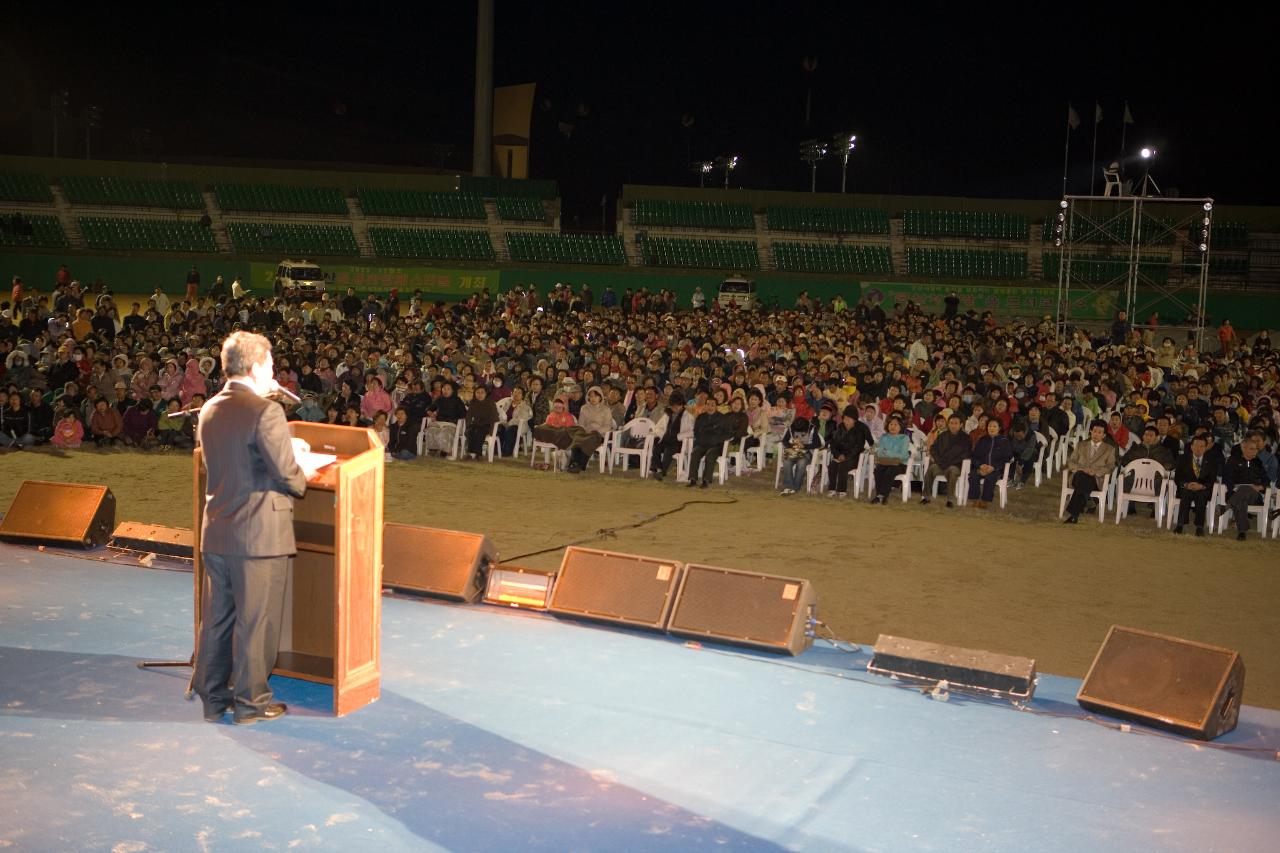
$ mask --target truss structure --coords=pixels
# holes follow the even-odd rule
[[[1047,230],[1054,246],[1045,248],[1046,279],[1052,277],[1052,264],[1057,264],[1056,328],[1059,341],[1067,340],[1073,328],[1125,311],[1134,329],[1158,328],[1157,335],[1183,329],[1199,349],[1203,342],[1213,214],[1213,199],[1082,196],[1066,195],[1061,202],[1059,212]]]

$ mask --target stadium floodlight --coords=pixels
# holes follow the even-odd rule
[[[1203,206],[1206,212],[1212,211],[1213,205],[1211,201],[1210,202],[1206,202]]]
[[[1157,153],[1156,149],[1149,147],[1143,147],[1139,152],[1142,159],[1149,160],[1155,157]]]
[[[699,175],[699,187],[704,189],[706,177],[715,169],[715,163],[712,161],[696,161],[690,164],[689,170]]]
[[[811,171],[811,192],[816,192],[816,174],[817,164],[826,157],[828,150],[826,143],[815,139],[803,141],[800,145],[800,159],[810,165]]]
[[[846,192],[847,175],[850,158],[856,147],[857,135],[853,133],[837,133],[832,141],[833,147],[841,152],[842,169],[841,180],[841,193]]]
[[[736,155],[723,155],[715,159],[714,166],[723,170],[723,185],[725,189],[729,189],[729,176],[739,163],[739,157]]]

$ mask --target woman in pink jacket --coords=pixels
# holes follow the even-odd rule
[[[74,412],[70,410],[65,410],[56,424],[51,441],[52,446],[62,449],[75,449],[81,446],[84,434],[84,426]]]

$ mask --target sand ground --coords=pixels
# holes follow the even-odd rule
[[[634,523],[692,500],[726,502],[717,506],[696,503],[644,526],[588,542],[592,547],[809,578],[817,586],[819,615],[840,636],[867,645],[884,633],[1033,657],[1042,671],[1082,678],[1110,624],[1122,624],[1238,649],[1247,667],[1245,702],[1280,709],[1280,598],[1279,543],[1254,539],[1241,545],[1230,536],[1199,539],[1157,531],[1145,511],[1119,525],[1085,519],[1076,527],[1057,523],[1058,481],[1011,495],[1008,511],[892,503],[887,506],[809,496],[776,497],[772,471],[733,479],[728,486],[696,490],[621,473],[569,475],[533,470],[525,462],[456,462],[434,459],[388,465],[385,520],[486,533],[505,559],[591,537],[600,529]],[[191,527],[191,458],[188,454],[89,449],[62,454],[47,449],[0,454],[0,507],[7,507],[23,479],[107,484],[118,498],[117,519]],[[561,550],[518,562],[543,567],[559,565]]]

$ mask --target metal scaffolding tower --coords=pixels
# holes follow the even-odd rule
[[[1055,245],[1045,252],[1046,267],[1057,263],[1056,329],[1059,341],[1067,340],[1071,328],[1125,311],[1132,326],[1139,330],[1151,328],[1158,312],[1160,333],[1183,329],[1199,349],[1202,345],[1210,257],[1213,199],[1086,196],[1066,195],[1047,235]]]

